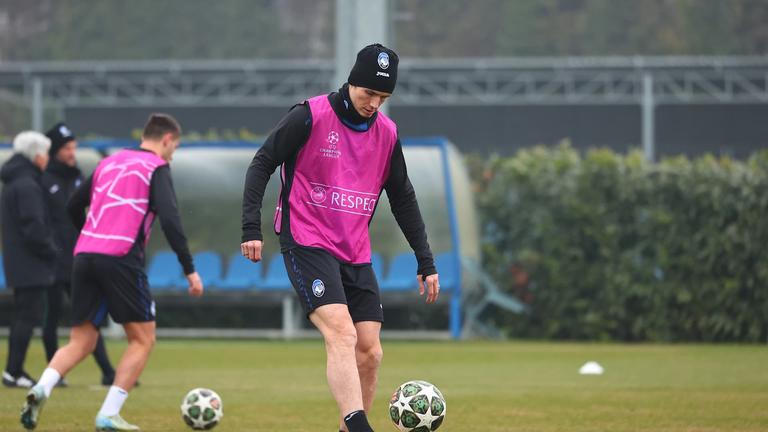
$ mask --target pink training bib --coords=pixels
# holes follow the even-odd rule
[[[308,101],[312,116],[311,133],[305,146],[299,151],[289,198],[291,234],[297,243],[304,246],[322,248],[345,263],[369,263],[371,253],[368,226],[373,215],[384,184],[389,174],[391,156],[397,139],[397,130],[393,121],[381,113],[367,131],[358,132],[347,127],[338,119],[326,95],[313,97]],[[275,215],[276,231],[280,231],[281,210],[279,207]]]
[[[77,242],[74,254],[87,253],[95,253],[114,256],[124,256],[130,251],[137,239],[139,233],[143,228],[145,241],[149,241],[150,231],[154,215],[149,209],[150,186],[152,175],[158,167],[166,165],[167,162],[153,153],[139,150],[122,150],[101,161],[94,172],[91,194],[91,202],[86,221]]]

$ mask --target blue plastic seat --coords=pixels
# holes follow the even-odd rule
[[[382,290],[388,290],[392,291],[399,290],[417,290],[418,284],[416,277],[417,263],[413,253],[402,253],[394,257],[391,261],[387,275],[380,284]]]
[[[229,259],[227,271],[219,286],[223,289],[234,290],[247,290],[257,288],[263,284],[262,271],[262,262],[254,263],[243,256],[238,252],[232,254]]]
[[[374,272],[376,276],[379,281],[383,280],[384,276],[384,269],[383,264],[384,266],[383,257],[378,253],[372,253],[371,258],[372,267]]]
[[[456,261],[454,261],[455,254],[452,252],[446,252],[440,254],[435,257],[435,265],[439,275],[440,286],[441,290],[453,290],[457,288],[457,274]]]
[[[150,287],[160,289],[179,289],[187,286],[182,269],[174,252],[167,251],[161,251],[154,254],[147,273],[149,281]]]
[[[4,289],[6,285],[6,282],[4,270],[4,265],[2,259],[3,257],[1,253],[0,255],[0,289]]]
[[[291,288],[291,284],[285,267],[283,257],[279,252],[273,255],[268,264],[267,271],[262,285],[257,288],[267,290],[282,290]]]
[[[195,267],[201,278],[204,287],[218,287],[221,285],[222,277],[222,262],[219,254],[212,251],[203,251],[196,254],[195,253],[194,260]]]

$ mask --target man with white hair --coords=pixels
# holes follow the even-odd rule
[[[24,362],[34,326],[40,321],[47,287],[53,284],[55,273],[55,262],[57,251],[51,227],[51,222],[41,178],[49,160],[48,154],[51,142],[45,135],[32,131],[26,131],[17,135],[13,142],[14,155],[0,168],[0,179],[3,183],[2,194],[0,198],[0,218],[2,225],[3,262],[8,286],[13,289],[15,315],[10,332],[7,363],[2,380],[4,386],[30,388],[36,383],[23,369]]]

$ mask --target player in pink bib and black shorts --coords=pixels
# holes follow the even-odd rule
[[[128,345],[117,368],[114,381],[95,419],[96,431],[136,431],[138,427],[127,422],[120,415],[120,410],[144,368],[155,342],[155,308],[144,269],[145,247],[149,240],[152,225],[156,215],[160,220],[162,228],[186,275],[191,296],[202,296],[203,286],[194,265],[182,227],[170,173],[169,163],[180,142],[181,128],[174,118],[165,114],[152,114],[145,126],[139,148],[121,150],[102,160],[90,178],[77,190],[68,203],[69,214],[80,233],[75,247],[72,279],[72,327],[69,343],[58,350],[37,383],[28,393],[21,415],[21,424],[28,429],[35,429],[43,406],[58,381],[93,351],[99,335],[98,328],[109,314],[115,322],[122,324],[128,340]]]
[[[376,43],[360,50],[347,82],[337,92],[314,97],[293,107],[274,129],[254,158],[246,174],[243,208],[242,255],[257,263],[262,257],[261,209],[265,188],[272,173],[280,165],[282,185],[275,222],[288,275],[307,316],[323,335],[327,353],[327,379],[341,414],[340,431],[372,432],[366,416],[372,405],[377,379],[377,373],[383,354],[380,337],[383,314],[378,284],[371,265],[371,249],[368,228],[382,193],[386,191],[395,218],[416,255],[418,267],[414,280],[423,296],[426,291],[428,304],[437,300],[439,289],[438,278],[415,193],[409,179],[396,125],[392,120],[378,110],[394,91],[397,76],[398,58],[394,51]]]

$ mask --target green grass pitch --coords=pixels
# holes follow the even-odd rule
[[[416,342],[384,341],[385,352],[375,405],[369,416],[376,431],[395,431],[387,415],[387,401],[392,391],[405,380],[422,379],[437,384],[447,399],[447,418],[440,432],[565,431],[574,432],[619,431],[768,431],[768,347],[757,345],[647,345],[523,342]],[[187,431],[178,411],[182,397],[193,387],[210,387],[220,394],[224,402],[224,419],[216,431],[337,431],[336,409],[325,383],[324,347],[319,339],[293,342],[230,340],[160,340],[141,379],[142,385],[132,392],[121,414],[147,431]],[[94,362],[90,357],[68,376],[70,388],[55,390],[43,413],[38,431],[92,431],[93,420],[107,389],[96,385],[100,378]],[[0,392],[0,431],[22,430],[17,418],[25,391],[3,388]],[[41,341],[33,338],[26,369],[37,378],[44,367]],[[588,360],[596,360],[606,368],[603,376],[580,376],[577,371]],[[111,340],[107,347],[115,362],[126,344]],[[6,358],[7,340],[0,340],[2,359]]]

